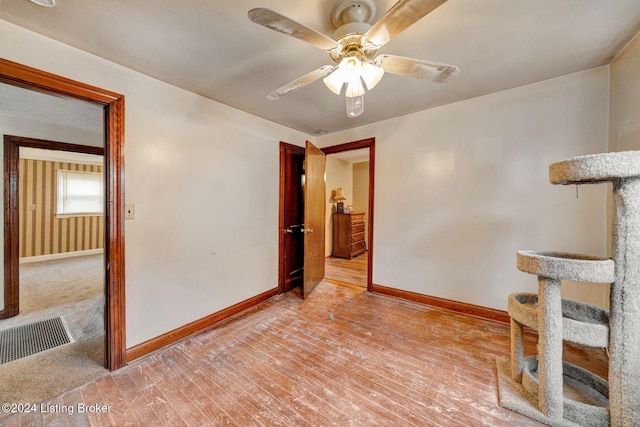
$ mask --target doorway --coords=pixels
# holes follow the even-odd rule
[[[284,293],[296,289],[300,289],[303,284],[304,254],[304,204],[303,194],[304,182],[304,166],[305,148],[282,142],[280,146],[280,163],[281,167],[280,178],[280,226],[279,241],[280,251],[279,274],[279,293]]]
[[[105,355],[104,366],[111,371],[126,365],[125,317],[124,296],[124,201],[123,168],[124,154],[123,149],[124,127],[124,96],[0,58],[0,82],[44,93],[86,101],[99,105],[104,109],[105,135],[104,149],[105,163],[105,300],[104,322],[105,326]],[[14,199],[18,191],[18,179],[17,170],[4,170],[5,220],[4,249],[5,253],[4,274],[4,304],[0,313],[0,318],[9,317],[18,305],[18,289],[11,284],[17,283],[19,271],[17,257],[8,257],[7,254],[17,254],[19,244],[15,228],[9,228],[9,225],[17,223],[16,212],[7,206],[18,206]]]
[[[298,225],[304,230],[304,223],[300,221],[304,214],[299,209],[304,209],[299,198],[302,194],[303,180],[303,167],[298,166],[304,157],[305,150],[301,147],[281,142],[280,149],[280,203],[279,226],[279,255],[278,286],[280,294],[295,288],[302,279],[293,277],[300,273],[299,268],[304,265],[305,254],[298,240],[297,252],[290,254],[292,236],[299,235],[291,225]],[[375,159],[375,138],[362,140],[320,149],[326,155],[358,150],[368,150],[368,189],[367,214],[364,220],[366,224],[366,256],[358,260],[365,265],[366,275],[364,285],[368,291],[372,290],[373,236],[373,222]],[[326,226],[326,220],[331,218],[325,209],[329,204],[329,198],[325,197],[324,203],[325,207],[317,216],[321,216]],[[326,234],[322,235],[326,245]]]
[[[327,233],[326,237],[327,247],[325,273],[325,280],[366,289],[372,291],[373,239],[375,156],[375,138],[366,139],[328,147],[322,149],[327,156],[327,180],[328,184],[327,199]],[[346,200],[336,200],[335,195],[339,188]],[[344,213],[336,212],[338,201],[343,204]]]
[[[105,374],[104,364],[105,357],[104,346],[105,267],[104,244],[104,151],[102,147],[80,145],[5,135],[5,170],[18,170],[18,193],[10,201],[18,201],[18,205],[7,206],[5,210],[14,212],[9,217],[18,219],[17,223],[8,223],[9,229],[18,228],[18,253],[10,252],[6,258],[13,264],[18,257],[18,277],[10,283],[13,299],[19,306],[6,308],[17,315],[0,321],[0,329],[31,328],[41,322],[59,322],[64,325],[70,342],[43,352],[21,352],[22,347],[48,339],[50,331],[28,340],[15,342],[8,340],[4,351],[14,355],[14,360],[0,366],[6,387],[2,394],[6,401],[42,401],[84,384]],[[38,376],[28,374],[37,370]]]
[[[358,149],[327,155],[326,178],[327,182],[326,231],[325,280],[337,284],[354,286],[362,290],[367,288],[367,279],[369,247],[368,230],[369,204],[369,149]]]
[[[324,275],[325,229],[324,211],[325,205],[325,154],[310,142],[306,141],[305,148],[293,146],[284,142],[280,142],[280,195],[279,218],[279,270],[278,289],[280,294],[293,289],[299,290],[299,294],[303,300],[311,294]]]

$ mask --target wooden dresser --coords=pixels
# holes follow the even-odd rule
[[[345,213],[333,213],[333,257],[338,257],[350,259],[364,253],[366,249],[365,238],[365,213],[355,213],[351,214]]]

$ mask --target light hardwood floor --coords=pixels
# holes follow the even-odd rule
[[[506,325],[322,282],[308,299],[301,300],[292,293],[279,296],[221,326],[172,346],[48,402],[54,408],[72,407],[74,415],[57,412],[25,414],[4,419],[5,425],[178,426],[232,425],[239,426],[534,426],[539,424],[498,406],[495,358],[509,355],[509,331]],[[606,377],[606,361],[601,351],[570,348],[567,353],[568,360],[578,364],[587,365]],[[111,406],[108,413],[77,413],[77,403]],[[535,336],[526,335],[528,354],[534,352]]]
[[[364,288],[367,288],[367,275],[368,253],[366,252],[350,260],[341,258],[328,257],[325,261],[325,279],[329,281],[341,282]]]

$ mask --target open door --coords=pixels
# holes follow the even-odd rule
[[[306,298],[324,277],[325,239],[325,169],[326,161],[324,153],[307,140],[305,154],[304,214],[304,261],[302,298]]]

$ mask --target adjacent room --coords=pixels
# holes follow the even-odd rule
[[[327,203],[325,232],[326,236],[325,251],[325,280],[332,280],[345,284],[366,288],[368,283],[368,249],[369,188],[370,184],[369,169],[369,149],[359,149],[328,155],[326,161],[326,196]]]
[[[104,237],[104,157],[90,152],[102,152],[103,136],[103,111],[84,102],[73,101],[5,84],[0,84],[1,123],[6,143],[13,155],[5,156],[5,165],[18,170],[18,184],[15,193],[5,194],[8,212],[17,212],[17,220],[6,223],[12,235],[16,235],[18,252],[7,252],[6,262],[16,267],[17,275],[9,281],[18,295],[11,310],[19,314],[0,320],[0,329],[6,333],[13,331],[12,339],[3,340],[1,372],[3,379],[2,398],[7,401],[44,400],[81,385],[107,372],[104,366],[104,293],[105,286]],[[11,135],[29,135],[47,139],[16,137]]]
[[[103,211],[82,222],[97,234],[85,239],[105,249],[75,259],[95,261],[77,269],[94,287],[84,305],[97,322],[85,327],[100,349],[88,356],[95,376],[45,394],[16,394],[19,381],[62,383],[67,367],[44,373],[37,357],[51,357],[71,344],[25,357],[30,369],[0,384],[0,425],[460,425],[637,425],[640,421],[640,344],[633,333],[640,320],[631,309],[636,297],[618,289],[637,275],[634,216],[639,204],[622,189],[634,183],[640,146],[640,11],[636,0],[478,1],[450,0],[315,0],[298,4],[283,0],[88,2],[77,0],[0,0],[0,133],[3,138],[3,285],[0,289],[0,333],[26,314],[23,272],[73,258],[19,264],[16,260],[25,248],[54,248],[56,243],[43,237],[47,222],[19,216],[20,209],[35,216],[38,202],[16,205],[27,164],[13,161],[19,141],[51,141],[76,150],[102,149],[101,166],[75,160],[45,160],[81,164],[87,174],[101,173]],[[580,275],[592,267],[577,267],[544,290],[549,278],[578,258],[567,256],[553,274],[520,253],[523,249],[539,254],[585,254],[598,276]],[[561,311],[602,326],[598,333],[563,340],[545,319]],[[593,376],[589,397],[583,399],[583,384],[566,378],[565,362]],[[46,171],[80,169],[39,165],[32,174],[35,201]],[[561,162],[590,154],[604,161],[576,169]],[[18,230],[29,221],[38,226],[20,248]],[[508,295],[532,296],[517,308]],[[42,277],[65,281],[61,268]],[[61,357],[63,364],[83,364],[75,355]],[[580,401],[588,410],[576,411],[566,399]],[[545,312],[547,298],[558,304]],[[90,245],[71,252],[100,249]],[[37,96],[56,98],[51,105]],[[69,296],[83,298],[78,288]]]

